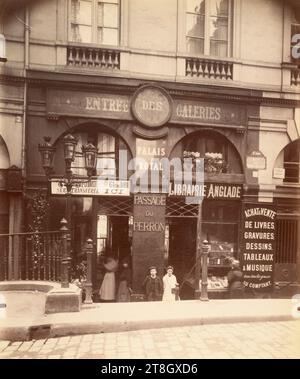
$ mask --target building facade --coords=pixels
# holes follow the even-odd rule
[[[0,33],[5,37],[7,61],[0,63],[1,98],[0,131],[1,177],[5,178],[10,173],[15,179],[15,186],[2,178],[1,185],[0,231],[58,230],[61,218],[67,213],[67,200],[63,189],[53,180],[50,187],[42,167],[38,146],[46,135],[54,146],[54,175],[64,176],[63,137],[70,133],[77,138],[76,157],[72,164],[73,174],[86,178],[82,146],[89,142],[97,147],[97,164],[92,180],[76,187],[71,198],[71,215],[68,225],[71,231],[73,266],[84,258],[84,244],[88,237],[94,241],[93,284],[96,291],[101,280],[101,259],[111,252],[121,261],[129,256],[132,263],[134,293],[139,293],[149,266],[156,265],[161,275],[166,264],[172,264],[182,288],[182,298],[193,298],[199,289],[202,241],[207,240],[210,246],[209,261],[209,291],[222,294],[225,290],[230,257],[241,260],[246,288],[250,297],[279,287],[296,288],[300,281],[300,205],[299,201],[300,71],[299,60],[293,52],[298,50],[292,36],[300,32],[300,9],[297,1],[271,0],[60,0],[24,2],[24,7],[10,2],[3,4]],[[191,180],[186,182],[180,176],[185,166],[171,166],[167,189],[151,186],[153,177],[162,179],[164,173],[163,160],[191,163]],[[140,159],[148,171],[144,186],[135,178],[136,168],[133,159]],[[204,158],[202,183],[196,180],[197,158]],[[99,190],[97,182],[109,178],[107,190]],[[204,197],[200,205],[191,199]],[[141,186],[134,194],[133,182]],[[129,194],[127,180],[132,180]]]

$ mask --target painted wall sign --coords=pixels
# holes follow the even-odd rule
[[[164,216],[162,220],[160,215],[159,217],[159,211],[157,211],[157,207],[161,207],[163,210],[166,205],[166,197],[163,195],[146,195],[138,194],[134,195],[134,199],[135,211],[137,212],[137,216],[134,218],[133,225],[133,231],[142,232],[165,232],[165,225]]]
[[[166,139],[152,140],[147,140],[136,138],[136,158],[141,158],[141,162],[137,162],[137,168],[142,169],[159,171],[163,169],[159,161],[162,158],[166,157]]]
[[[231,104],[208,102],[193,100],[173,100],[174,107],[171,119],[171,122],[197,123],[212,124],[227,124],[239,126],[246,124],[246,112],[245,107]]]
[[[172,102],[170,97],[166,91],[156,86],[147,85],[138,89],[135,94],[132,100],[132,111],[135,118],[141,123],[146,126],[151,127],[158,127],[163,125],[167,123],[171,117],[172,109]]]
[[[106,180],[93,180],[93,179],[88,182],[84,183],[78,181],[78,184],[74,185],[72,191],[72,195],[77,196],[130,196],[130,181]],[[52,195],[66,195],[67,191],[66,187],[61,185],[59,180],[52,180],[50,184],[50,190]]]
[[[243,186],[236,184],[226,184],[224,183],[220,184],[212,183],[202,184],[204,185],[196,184],[178,184],[170,183],[169,190],[169,196],[174,196],[203,197],[209,199],[227,199],[234,200],[241,199],[242,195]]]
[[[241,258],[242,268],[244,275],[244,283],[246,290],[265,291],[271,290],[273,286],[274,264],[276,229],[276,211],[273,205],[267,204],[244,204],[243,217]]]
[[[246,124],[246,107],[241,105],[197,100],[173,99],[170,96],[165,90],[159,87],[150,85],[146,85],[139,88],[133,96],[108,93],[103,93],[54,89],[49,88],[47,91],[47,113],[49,117],[65,115],[74,116],[129,120],[135,119],[145,126],[152,128],[156,128],[164,125],[169,122],[172,123],[241,126]]]
[[[97,117],[113,119],[131,120],[132,118],[130,112],[130,96],[125,95],[121,95],[97,93],[69,91],[50,89],[47,90],[47,111],[48,115],[67,115],[85,117]]]
[[[252,151],[246,158],[246,165],[248,169],[262,170],[266,169],[266,157],[259,151]]]
[[[133,270],[135,273],[133,280],[133,287],[135,291],[140,291],[147,270],[151,265],[155,265],[160,272],[164,266],[164,252],[163,248],[165,241],[165,237],[166,225],[165,220],[166,196],[158,194],[139,194],[134,194],[133,219],[133,251],[132,255],[133,261]]]

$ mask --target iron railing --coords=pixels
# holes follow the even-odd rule
[[[63,231],[54,231],[52,232],[39,232],[27,233],[5,234],[0,234],[0,280],[39,280],[60,281],[61,271],[62,245],[62,241]]]

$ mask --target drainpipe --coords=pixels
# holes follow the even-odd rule
[[[30,37],[29,14],[29,8],[27,5],[25,8],[24,37],[24,81],[23,114],[23,118],[22,141],[22,145],[21,166],[23,177],[26,178],[26,137],[27,115],[27,96],[28,90],[27,75],[27,71],[29,67],[29,53]]]
[[[282,6],[282,63],[286,62],[285,61],[285,4],[283,1]],[[282,98],[284,75],[284,68],[281,63],[281,87],[280,92],[281,90],[281,95],[280,95]]]

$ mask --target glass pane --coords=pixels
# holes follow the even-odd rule
[[[102,133],[99,133],[98,136],[98,153],[115,152],[115,137],[111,135]]]
[[[118,29],[110,29],[106,28],[104,29],[103,30],[103,39],[102,43],[105,44],[110,45],[114,45],[114,46],[118,45]]]
[[[98,157],[97,162],[97,176],[100,176],[104,178],[102,179],[109,178],[116,178],[116,163],[114,158],[100,157]]]
[[[187,37],[187,49],[188,53],[199,54],[204,54],[204,40],[202,39],[198,39]]]
[[[197,13],[204,14],[205,12],[205,0],[187,0],[187,12]]]
[[[300,34],[300,23],[299,25],[295,24],[292,24],[291,27],[291,37],[296,34]],[[292,44],[293,46],[293,43]]]
[[[91,25],[92,15],[92,5],[91,1],[85,0],[76,1],[72,0],[72,19],[74,23],[89,25]]]
[[[211,14],[211,15],[218,16],[227,16],[229,11],[229,0],[210,0]]]
[[[90,26],[78,25],[73,25],[75,24],[71,25],[71,40],[74,42],[92,43],[92,30]]]
[[[225,42],[228,38],[228,20],[227,18],[223,18],[211,17],[210,20],[210,38],[215,39],[221,40],[225,40]]]
[[[222,261],[218,263],[224,264],[226,259],[233,257],[233,254],[236,250],[237,236],[237,224],[231,224],[231,225],[219,223],[218,224],[212,223],[208,223],[202,222],[202,240],[205,239],[210,243],[211,247],[210,254],[210,258],[218,258]]]
[[[217,41],[210,40],[210,51],[211,55],[221,57],[227,57],[227,42]]]
[[[100,0],[99,3],[108,3],[119,4],[119,0]]]
[[[216,204],[214,201],[207,200],[203,201],[202,216],[203,221],[213,221],[218,220],[221,222],[237,222],[239,219],[240,207],[235,203],[230,201]]]
[[[104,27],[108,27],[117,28],[118,26],[118,6],[114,4],[104,4],[103,15]]]
[[[204,16],[187,14],[186,23],[186,33],[188,36],[199,37],[203,38],[204,36]]]
[[[97,238],[107,238],[107,231],[108,233],[107,224],[107,216],[105,215],[98,215],[97,220]]]

